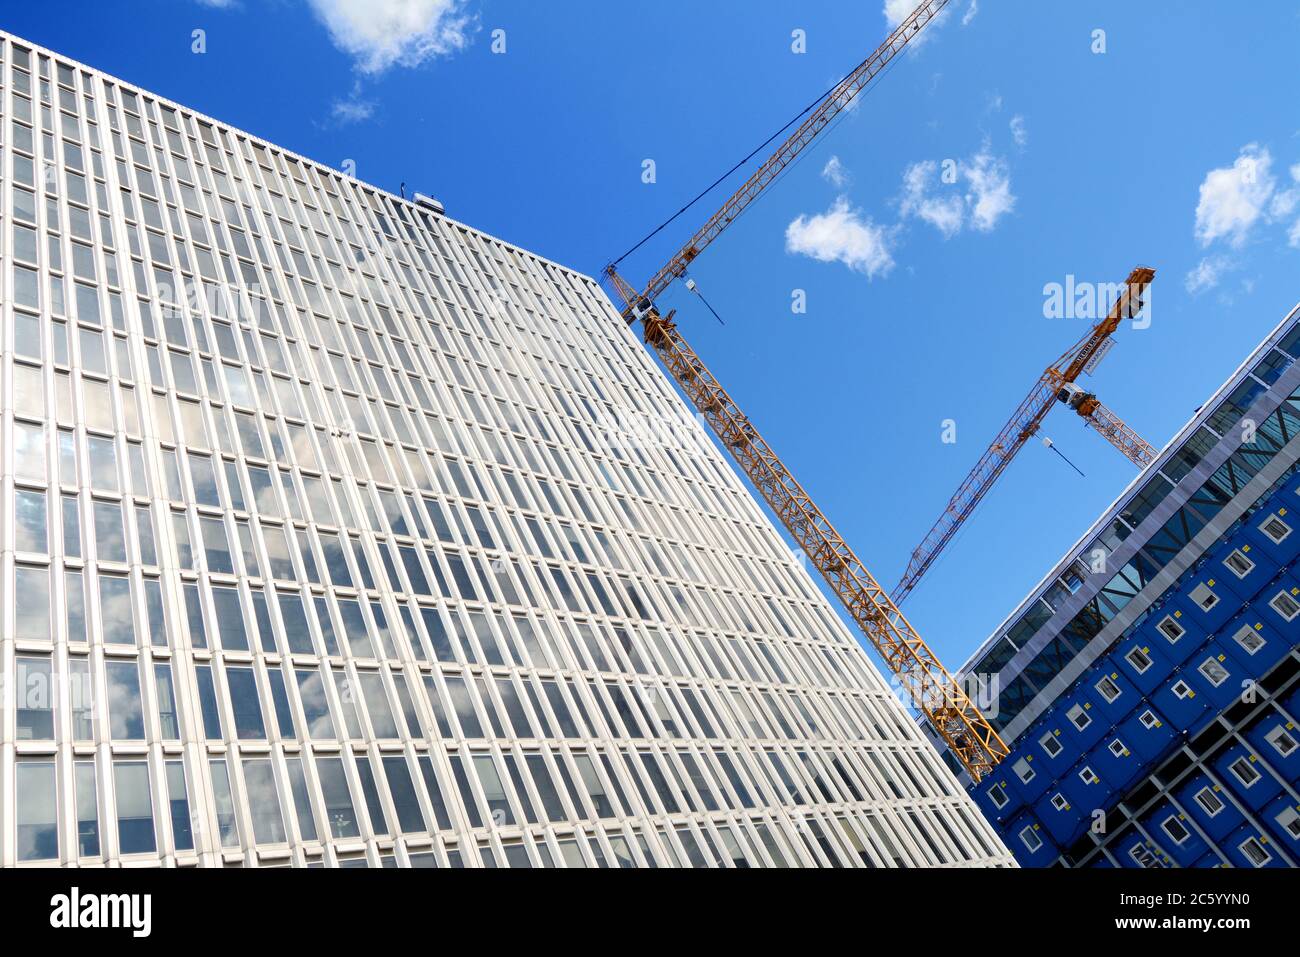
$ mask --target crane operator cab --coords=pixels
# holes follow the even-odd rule
[[[1066,383],[1061,386],[1057,393],[1056,399],[1073,410],[1079,415],[1086,419],[1090,418],[1100,403],[1095,394],[1086,391],[1075,383]]]

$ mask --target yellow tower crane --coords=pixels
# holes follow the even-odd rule
[[[1153,269],[1140,265],[1129,274],[1110,312],[1046,369],[1030,392],[958,488],[936,522],[912,554],[905,572],[890,596],[900,605],[942,552],[1012,460],[1034,434],[1057,401],[1072,409],[1136,466],[1143,469],[1155,459],[1157,451],[1092,394],[1078,386],[1075,381],[1086,371],[1089,375],[1114,342],[1112,336],[1122,321],[1137,317],[1144,309],[1144,295],[1155,274]]]
[[[673,281],[684,276],[687,266],[771,184],[947,4],[948,0],[924,0],[890,34],[876,50],[821,100],[799,127],[651,279],[640,293],[621,277],[613,264],[605,274],[624,306],[625,320],[642,323],[645,342],[658,354],[665,367],[820,573],[909,696],[974,780],[981,780],[1009,751],[1000,736],[903,615],[892,600],[681,335],[671,313],[661,316],[654,301]]]

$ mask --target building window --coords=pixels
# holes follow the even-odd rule
[[[1287,592],[1283,591],[1278,593],[1268,604],[1286,621],[1292,621],[1300,612],[1300,604]]]
[[[1100,783],[1100,779],[1090,767],[1085,767],[1079,771],[1079,779],[1085,784],[1091,784]]]
[[[1134,647],[1125,655],[1125,659],[1138,674],[1142,674],[1152,666],[1153,661],[1143,648],[1139,647]]]
[[[1067,716],[1078,730],[1086,729],[1092,722],[1091,718],[1084,707],[1080,705],[1075,705],[1067,712]]]
[[[1210,787],[1206,786],[1196,793],[1194,799],[1210,818],[1216,816],[1224,809],[1225,804]]]
[[[1255,563],[1249,559],[1241,549],[1235,549],[1225,558],[1223,563],[1239,580],[1244,578],[1255,568]]]
[[[1163,866],[1152,851],[1144,845],[1139,844],[1129,848],[1129,855],[1138,867],[1145,869],[1161,868]]]
[[[260,758],[243,760],[243,769],[247,801],[251,814],[255,841],[259,844],[275,844],[287,841],[279,797],[270,759]]]
[[[1027,759],[1021,758],[1014,763],[1013,768],[1014,771],[1023,783],[1028,783],[1037,775],[1030,765]]]
[[[996,808],[1000,809],[1005,808],[1009,801],[1004,785],[1000,783],[992,786],[988,789],[988,795],[991,801]]]
[[[1275,819],[1280,826],[1294,839],[1300,840],[1300,813],[1293,807],[1286,807],[1282,812],[1277,815]]]
[[[1207,658],[1197,669],[1215,688],[1221,686],[1230,676],[1228,671],[1217,658]]]
[[[78,857],[98,857],[100,853],[100,839],[95,762],[91,761],[78,761],[74,766],[74,780],[78,849]]]
[[[176,760],[165,762],[167,793],[174,844],[178,851],[193,850],[194,846],[192,827],[192,819],[189,804],[183,761]]]
[[[1262,776],[1247,757],[1243,756],[1231,763],[1228,768],[1244,787],[1248,788],[1254,785]]]
[[[1235,642],[1248,654],[1253,655],[1266,644],[1266,640],[1259,633],[1256,629],[1248,625],[1243,625],[1233,636]]]
[[[1062,794],[1058,792],[1051,799],[1051,804],[1056,810],[1061,811],[1068,809],[1069,805],[1067,800]]]
[[[16,674],[16,736],[18,740],[53,740],[55,719],[54,712],[54,701],[55,689],[51,667],[51,658],[43,656],[37,657],[17,656],[15,660]]]
[[[1120,688],[1116,682],[1109,676],[1103,676],[1094,686],[1100,695],[1105,699],[1107,703],[1113,703],[1122,693]]]
[[[1032,826],[1027,826],[1019,832],[1020,839],[1029,852],[1033,853],[1038,851],[1042,846],[1042,841],[1035,832]]]
[[[1170,815],[1161,824],[1161,828],[1175,844],[1180,845],[1184,843],[1190,836],[1190,832],[1176,816]]]
[[[1266,741],[1272,745],[1282,757],[1289,757],[1297,749],[1297,742],[1285,726],[1279,725],[1265,736]]]
[[[1113,756],[1120,757],[1125,756],[1128,752],[1126,747],[1121,740],[1115,739],[1108,745],[1108,749]]]
[[[1048,756],[1054,758],[1064,749],[1054,733],[1048,732],[1039,738],[1039,743]]]
[[[1272,514],[1260,526],[1260,530],[1271,540],[1276,544],[1281,542],[1290,535],[1292,530],[1290,526],[1279,518],[1276,514]]]
[[[1180,679],[1172,687],[1173,694],[1180,699],[1186,699],[1194,696],[1194,691],[1186,682]]]
[[[353,838],[358,836],[360,832],[342,760],[336,757],[323,757],[317,759],[316,764],[325,801],[327,819],[330,824],[331,832],[335,838]]]
[[[1219,603],[1219,598],[1206,583],[1200,583],[1191,592],[1189,597],[1204,611],[1209,611]]]
[[[1145,710],[1140,717],[1140,721],[1144,728],[1150,730],[1159,726],[1160,722],[1155,713],[1150,710]]]
[[[119,846],[121,854],[154,853],[156,849],[150,784],[147,764],[141,761],[118,761],[113,764],[118,823]]]
[[[1253,867],[1262,867],[1272,860],[1272,856],[1255,837],[1251,837],[1238,845],[1238,849],[1246,858]]]
[[[16,815],[16,851],[18,861],[56,860],[59,856],[55,765],[53,761],[33,761],[21,760],[15,765]]]
[[[1175,620],[1173,616],[1167,616],[1156,626],[1171,644],[1176,643],[1186,632],[1179,622]]]

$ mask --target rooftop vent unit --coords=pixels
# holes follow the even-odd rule
[[[414,193],[414,203],[418,206],[432,211],[440,215],[446,214],[443,204],[439,200],[420,192]]]

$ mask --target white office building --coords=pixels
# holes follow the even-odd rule
[[[23,41],[0,33],[0,557],[0,645],[4,695],[0,741],[0,860],[6,866],[1008,866],[1009,855],[594,280]]]

